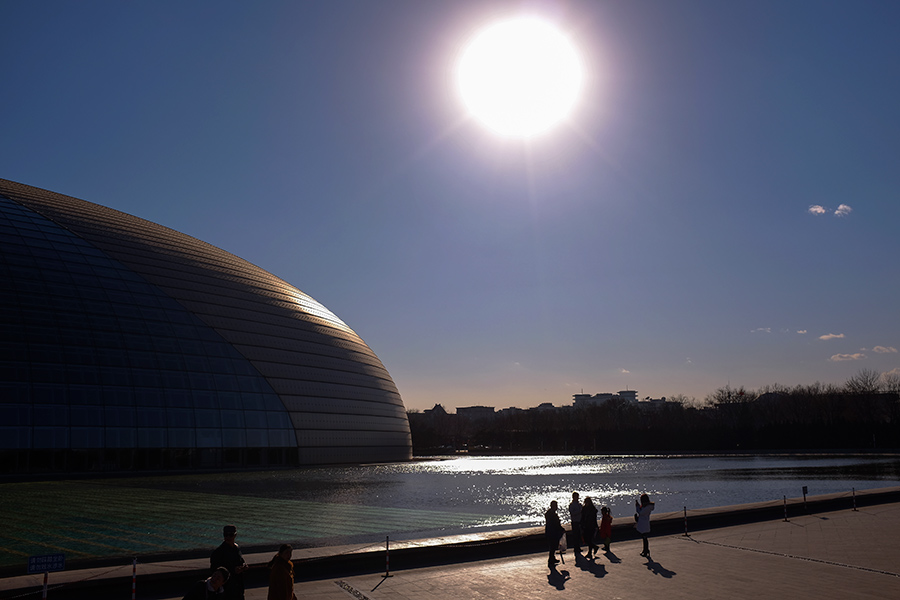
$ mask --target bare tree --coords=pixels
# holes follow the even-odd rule
[[[756,394],[751,391],[746,390],[743,386],[736,388],[731,388],[729,383],[723,388],[719,388],[713,393],[707,396],[705,400],[706,403],[713,406],[723,404],[736,404],[748,402],[756,398]]]
[[[862,369],[847,380],[845,387],[846,391],[853,394],[873,394],[882,390],[882,376],[878,371],[871,369]]]
[[[895,393],[900,393],[900,369],[896,369],[881,374],[882,387],[884,391]]]

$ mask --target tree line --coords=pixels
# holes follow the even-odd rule
[[[792,387],[772,385],[756,390],[727,386],[718,389],[700,402],[682,395],[654,405],[614,398],[601,405],[580,408],[568,407],[521,411],[504,411],[483,419],[468,419],[439,410],[408,413],[414,454],[421,456],[466,450],[470,453],[533,454],[546,453],[591,454],[684,452],[751,452],[821,450],[885,451],[900,448],[900,379],[864,369],[852,377],[842,386],[817,383]]]

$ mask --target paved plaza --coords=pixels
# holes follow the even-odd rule
[[[553,573],[546,566],[545,553],[397,572],[387,579],[373,575],[300,583],[296,587],[298,598],[346,600],[352,596],[374,600],[602,598],[620,599],[732,599],[785,598],[794,599],[861,598],[900,599],[900,504],[888,504],[792,518],[789,522],[771,521],[706,530],[689,536],[672,535],[651,539],[651,561],[639,556],[640,540],[612,544],[612,551],[593,563],[569,554]],[[250,590],[248,600],[265,599],[266,588]]]

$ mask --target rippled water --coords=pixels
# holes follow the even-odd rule
[[[814,495],[891,486],[900,484],[900,460],[896,457],[834,456],[716,456],[664,457],[619,456],[462,457],[423,459],[409,463],[174,478],[166,478],[153,485],[174,489],[226,490],[234,494],[342,505],[443,511],[464,516],[455,532],[485,528],[500,528],[539,525],[551,499],[566,507],[573,490],[611,508],[614,518],[631,515],[635,498],[641,493],[649,493],[660,512],[704,508],[801,496],[803,485]]]
[[[761,456],[621,457],[544,456],[540,457],[452,457],[395,464],[268,471],[10,483],[0,484],[0,503],[5,509],[4,527],[0,532],[0,568],[19,569],[23,557],[64,551],[71,560],[137,556],[173,552],[195,552],[201,557],[220,542],[223,523],[237,524],[241,545],[268,551],[285,542],[308,546],[383,543],[386,535],[395,540],[540,525],[551,499],[566,507],[574,490],[612,508],[613,517],[630,519],[634,499],[642,492],[649,493],[662,513],[802,496],[803,485],[814,495],[900,485],[900,457],[830,456]]]

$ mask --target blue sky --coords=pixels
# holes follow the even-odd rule
[[[572,394],[636,389],[641,397],[683,394],[700,400],[719,387],[841,383],[861,369],[900,370],[899,262],[900,252],[900,3],[890,1],[678,0],[489,2],[354,1],[304,2],[72,2],[0,0],[0,177],[82,198],[148,219],[213,243],[276,274],[316,298],[356,330],[383,360],[409,408],[568,404]],[[467,115],[454,86],[454,65],[467,39],[492,20],[525,12],[552,20],[572,38],[584,60],[587,81],[580,103],[568,122],[544,137],[526,142],[497,138]]]

